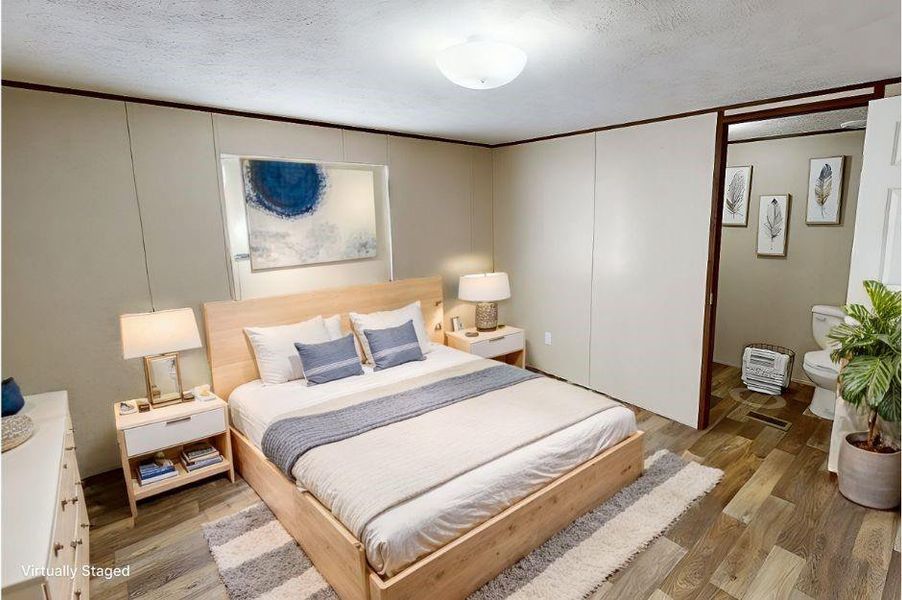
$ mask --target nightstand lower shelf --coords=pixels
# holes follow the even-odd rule
[[[183,465],[178,462],[174,465],[178,474],[176,476],[142,486],[133,473],[131,479],[131,484],[135,500],[139,501],[158,494],[211,476],[219,473],[228,472],[231,468],[231,462],[224,457],[222,462],[188,472]]]

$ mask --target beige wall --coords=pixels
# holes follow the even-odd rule
[[[198,324],[202,324],[202,303],[230,298],[222,213],[218,200],[219,191],[213,141],[211,114],[128,103],[127,110],[136,188],[138,195],[151,296],[155,310],[190,306],[194,308]],[[205,352],[202,348],[181,353],[181,368],[184,382],[191,386],[210,381]],[[133,396],[142,396],[140,386]],[[46,143],[52,144],[56,141],[51,137]],[[124,363],[119,355],[117,365]]]
[[[118,314],[150,310],[150,298],[131,162],[124,104],[3,88],[2,171],[2,339],[3,377],[15,376],[26,394],[68,388],[79,458],[87,475],[113,466],[117,460],[111,403],[136,396],[142,391],[143,368],[139,361],[123,362],[119,338]]]
[[[16,376],[26,394],[68,388],[80,463],[85,476],[118,466],[112,408],[113,402],[143,395],[143,369],[139,360],[122,360],[117,315],[156,308],[192,306],[199,313],[201,303],[230,297],[229,264],[219,184],[218,153],[265,155],[383,164],[388,166],[395,277],[444,274],[449,315],[459,314],[472,324],[472,308],[458,306],[454,299],[459,274],[492,269],[491,151],[476,147],[214,115],[207,113],[15,89],[3,88],[3,376]],[[307,289],[361,281],[338,265],[296,270],[305,275]],[[183,367],[186,386],[210,381],[203,349],[185,353]],[[377,278],[388,277],[382,263]]]
[[[492,158],[490,149],[463,145],[445,144],[392,136],[389,140],[389,168],[391,187],[393,256],[395,278],[400,279],[437,274],[444,275],[445,327],[450,328],[449,321],[452,316],[460,316],[465,326],[474,326],[474,307],[456,300],[459,275],[492,270]]]
[[[860,175],[864,131],[848,132],[733,144],[728,145],[727,166],[753,165],[748,227],[723,227],[719,277],[714,357],[717,362],[739,366],[744,345],[754,341],[781,345],[797,351],[793,377],[806,382],[802,365],[804,352],[819,349],[811,334],[811,307],[816,304],[841,305],[845,302]],[[839,226],[810,226],[805,223],[810,158],[846,155],[843,178],[842,219]],[[756,257],[757,220],[760,195],[791,194],[786,257]]]
[[[509,272],[513,298],[500,304],[501,320],[526,329],[528,362],[537,368],[583,385],[589,386],[589,336],[595,172],[593,133],[497,149],[494,155],[494,249],[496,270]],[[544,332],[551,334],[551,345],[545,345]]]

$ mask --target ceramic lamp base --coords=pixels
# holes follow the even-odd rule
[[[493,331],[497,329],[497,320],[498,315],[497,308],[497,303],[491,302],[481,302],[476,304],[475,319],[476,327],[478,331]]]

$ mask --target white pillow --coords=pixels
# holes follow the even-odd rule
[[[336,340],[343,337],[341,327],[341,316],[337,314],[330,317],[324,318],[324,324],[331,340]]]
[[[349,317],[358,339],[363,348],[367,363],[372,363],[373,361],[368,342],[363,332],[365,329],[374,330],[384,329],[401,325],[412,320],[421,350],[425,354],[431,351],[430,339],[427,334],[420,302],[417,301],[404,307],[395,310],[378,312],[366,314],[349,313]]]
[[[260,376],[265,384],[278,384],[302,378],[303,371],[299,354],[294,346],[295,342],[310,344],[330,341],[330,336],[322,317],[318,316],[306,321],[289,325],[269,327],[251,327],[243,328],[253,347]]]

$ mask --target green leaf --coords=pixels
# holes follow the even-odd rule
[[[881,282],[873,280],[864,281],[864,286],[867,294],[872,304],[874,312],[881,320],[889,320],[898,319],[902,313],[902,294],[898,291],[893,291],[888,288]]]
[[[865,281],[864,286],[871,301],[872,309],[859,304],[845,305],[844,310],[853,322],[842,323],[831,330],[827,337],[837,344],[831,353],[833,360],[845,360],[839,379],[839,390],[844,400],[863,409],[875,410],[882,419],[891,422],[898,422],[902,417],[900,398],[902,387],[902,364],[900,360],[900,340],[902,336],[902,294],[890,290],[882,283],[875,281]]]
[[[891,392],[884,397],[883,401],[878,404],[877,411],[881,419],[888,422],[898,422],[902,417],[902,396],[897,385],[895,390],[891,390]]]
[[[877,406],[883,399],[889,389],[893,375],[893,365],[889,357],[857,356],[852,358],[843,370],[843,399],[850,400],[846,396],[847,392],[853,398],[857,398],[871,406]]]
[[[871,319],[871,313],[866,306],[859,304],[850,304],[843,307],[843,311],[850,317],[861,323],[864,323]]]

